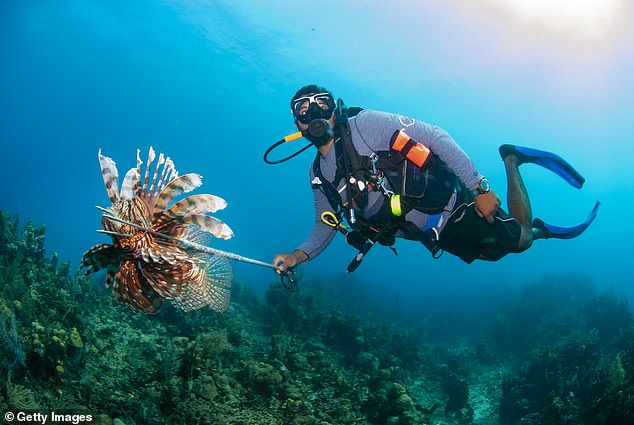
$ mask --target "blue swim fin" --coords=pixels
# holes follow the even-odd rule
[[[577,237],[586,230],[596,217],[600,205],[600,201],[596,203],[588,218],[582,223],[576,226],[570,227],[561,227],[549,224],[540,219],[533,219],[532,227],[537,229],[541,233],[536,237],[547,239],[551,238],[566,239],[571,239]]]
[[[553,153],[532,148],[506,144],[499,147],[499,152],[502,159],[511,154],[515,155],[518,159],[520,164],[528,162],[537,164],[552,171],[560,176],[570,184],[577,188],[581,188],[585,182],[585,178],[570,165],[569,163],[559,156]]]

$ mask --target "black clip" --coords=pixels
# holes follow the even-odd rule
[[[287,290],[291,292],[297,292],[299,288],[297,283],[301,280],[301,275],[296,272],[292,267],[281,272],[280,280],[283,287]]]

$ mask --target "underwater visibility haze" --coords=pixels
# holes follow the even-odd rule
[[[0,131],[4,181],[0,186],[1,332],[0,409],[84,409],[124,423],[383,423],[572,424],[631,423],[634,419],[634,353],[631,305],[634,298],[631,209],[634,205],[634,46],[634,5],[624,0],[537,1],[530,4],[513,0],[433,1],[244,1],[0,0]],[[136,164],[136,150],[169,154],[181,172],[202,174],[200,193],[213,193],[228,203],[213,216],[231,225],[235,237],[210,241],[212,247],[270,263],[276,253],[293,251],[309,233],[315,216],[308,175],[314,148],[280,165],[265,165],[261,155],[274,142],[295,131],[288,101],[305,84],[323,85],[349,105],[407,115],[445,129],[467,153],[506,206],[506,177],[497,146],[508,143],[556,152],[576,167],[587,181],[577,190],[544,169],[526,164],[521,167],[535,216],[563,227],[583,222],[596,200],[602,203],[596,220],[581,236],[570,240],[537,240],[528,251],[498,261],[467,264],[447,254],[435,260],[420,243],[398,240],[395,254],[386,247],[374,247],[354,274],[344,272],[356,251],[339,236],[321,256],[304,265],[298,294],[285,291],[270,268],[233,262],[233,298],[226,314],[207,309],[186,313],[171,308],[146,316],[113,302],[111,292],[103,289],[104,273],[90,279],[76,274],[84,251],[111,238],[100,233],[102,213],[94,206],[111,206],[98,161],[99,150],[116,162],[121,177]],[[300,139],[281,149],[281,157],[305,145]]]

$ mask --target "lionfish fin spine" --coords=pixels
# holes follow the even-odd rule
[[[156,166],[152,181],[152,183],[149,190],[148,189],[148,193],[152,193],[153,196],[158,190],[158,185],[156,185],[158,176],[159,174],[159,170],[161,166],[165,161],[163,153],[160,153],[159,156]],[[164,171],[164,166],[163,169]]]
[[[123,201],[134,199],[136,190],[138,188],[140,179],[136,168],[131,168],[126,174],[122,183],[119,196],[121,200],[125,200]]]
[[[139,177],[141,174],[141,166],[143,163],[141,159],[140,158],[140,149],[137,149],[137,156],[136,160],[137,170]]]
[[[114,236],[125,237],[131,237],[136,236],[131,234],[126,234],[117,232],[99,229],[97,232],[103,234]]]
[[[223,198],[208,194],[200,194],[191,196],[190,196],[174,204],[166,213],[173,216],[180,215],[184,215],[192,213],[199,214],[210,213],[214,213],[225,208],[227,203]]]
[[[139,273],[136,262],[131,260],[124,260],[120,266],[115,276],[113,291],[113,295],[117,301],[134,309],[147,313],[155,313],[160,307],[162,303],[162,298],[152,287],[144,276]]]
[[[174,164],[170,157],[167,157],[164,164],[163,169],[160,180],[155,189],[156,192],[159,193],[167,186],[172,179],[173,181]]]
[[[110,200],[113,204],[119,199],[118,178],[118,171],[116,167],[116,163],[110,158],[105,156],[101,154],[101,148],[98,152],[98,157],[105,186]]]
[[[121,251],[112,245],[103,244],[99,244],[92,247],[84,253],[81,259],[80,269],[85,270],[85,274],[87,275],[103,269],[109,269],[119,266],[121,255]]]
[[[112,215],[106,214],[104,212],[103,216],[104,218],[122,223],[139,229],[146,232],[152,232],[151,230],[140,225],[127,220],[121,219]]]
[[[154,214],[164,212],[169,203],[174,197],[183,193],[189,192],[202,185],[202,176],[195,173],[189,173],[171,180],[160,193],[158,198],[154,207]]]
[[[147,160],[144,178],[142,189],[147,191],[148,186],[149,176],[151,165],[155,158],[155,152],[151,146],[150,146],[148,154],[148,158]]]
[[[230,239],[234,234],[230,227],[220,220],[210,216],[194,214],[177,219],[177,221],[187,224],[196,225],[203,231],[209,232],[218,238],[226,239]]]

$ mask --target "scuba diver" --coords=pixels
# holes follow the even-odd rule
[[[485,177],[477,169],[469,157],[446,131],[436,126],[400,115],[358,108],[347,108],[341,99],[336,103],[331,92],[317,85],[309,85],[298,89],[290,103],[295,125],[300,131],[271,146],[264,155],[264,160],[271,164],[283,162],[313,145],[318,151],[309,172],[316,210],[316,219],[308,238],[292,252],[275,255],[273,261],[278,273],[315,258],[328,246],[337,232],[344,234],[348,243],[359,251],[348,267],[349,272],[354,271],[371,248],[378,243],[393,248],[396,238],[421,241],[437,259],[445,250],[469,263],[477,259],[497,261],[509,253],[519,253],[529,248],[534,240],[552,238],[569,239],[580,235],[595,218],[600,202],[596,203],[587,221],[573,227],[558,227],[533,218],[529,197],[518,167],[526,163],[533,163],[555,172],[574,187],[581,188],[585,180],[573,167],[556,154],[531,148],[511,145],[500,145],[499,152],[506,168],[508,213],[500,207],[500,200]],[[302,137],[312,142],[291,156],[278,161],[271,161],[268,157],[272,150],[281,144]]]

